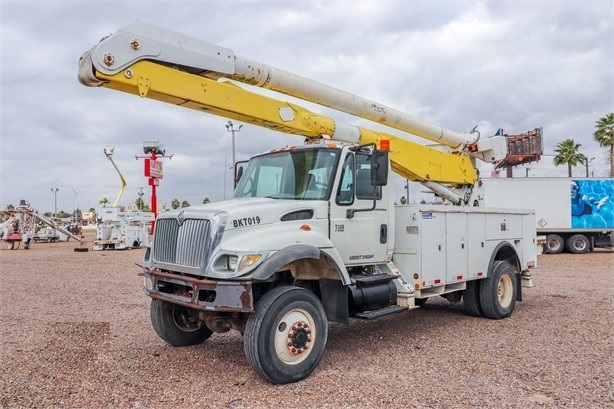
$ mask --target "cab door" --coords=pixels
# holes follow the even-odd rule
[[[372,186],[371,181],[371,155],[363,152],[349,152],[344,161],[336,190],[332,192],[331,199],[330,222],[330,237],[346,265],[361,265],[389,261],[392,251],[394,230],[390,228],[389,199],[387,192],[388,186]],[[352,210],[353,214],[348,218],[348,210]],[[375,208],[372,207],[375,199]]]

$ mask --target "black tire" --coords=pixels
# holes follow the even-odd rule
[[[198,311],[193,309],[174,304],[161,300],[153,299],[151,303],[150,312],[150,318],[155,331],[164,341],[173,346],[187,346],[200,344],[209,338],[213,332],[198,317]]]
[[[558,254],[562,252],[564,248],[564,242],[561,236],[554,234],[550,234],[552,235],[547,235],[546,239],[546,243],[544,245],[544,253],[551,254]]]
[[[480,303],[479,289],[480,285],[480,281],[476,280],[466,282],[466,288],[463,293],[463,304],[465,312],[469,315],[476,317],[481,317],[484,315],[481,308]]]
[[[481,280],[479,292],[480,304],[483,315],[488,318],[495,319],[501,319],[510,315],[514,309],[517,296],[517,290],[516,270],[508,261],[496,261],[493,266],[492,271],[486,279]]]
[[[284,384],[299,381],[310,375],[319,363],[323,355],[327,339],[327,322],[324,310],[318,298],[312,293],[304,288],[289,286],[283,286],[274,289],[264,295],[256,304],[255,313],[248,318],[244,336],[244,349],[247,360],[255,372],[271,383]]]
[[[82,247],[76,247],[78,248],[74,248],[74,252],[87,252],[88,250],[88,248]]]
[[[590,249],[590,242],[588,238],[584,235],[580,234],[575,234],[566,239],[566,249],[570,252],[576,254],[583,254],[587,253]]]

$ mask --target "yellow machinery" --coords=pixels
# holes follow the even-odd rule
[[[284,133],[302,135],[308,138],[330,137],[335,140],[360,144],[377,143],[384,139],[390,141],[390,156],[392,169],[407,180],[418,181],[455,204],[468,203],[471,188],[477,179],[473,158],[489,162],[501,161],[506,155],[505,137],[493,137],[481,140],[475,130],[468,134],[456,133],[386,106],[273,67],[237,56],[230,50],[137,21],[105,39],[81,57],[79,79],[86,86],[101,86],[264,127]],[[436,142],[440,147],[428,147],[388,133],[342,123],[327,116],[311,112],[303,107],[249,91],[237,85],[236,81],[278,92],[339,110],[395,128]]]

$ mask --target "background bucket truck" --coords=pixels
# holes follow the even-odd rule
[[[97,221],[96,238],[93,243],[93,250],[97,251],[104,250],[119,250],[136,248],[140,248],[148,243],[149,239],[148,232],[148,225],[153,219],[153,214],[146,212],[124,211],[118,204],[127,185],[126,181],[113,159],[114,147],[105,147],[104,152],[107,158],[111,162],[118,174],[122,184],[113,205],[110,207],[101,206],[96,209]]]

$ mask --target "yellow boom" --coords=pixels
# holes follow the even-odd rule
[[[378,143],[383,139],[390,139],[390,156],[393,170],[405,178],[416,181],[432,181],[455,184],[473,184],[477,178],[476,172],[468,156],[448,153],[400,138],[394,135],[365,128],[339,123],[327,116],[312,112],[303,107],[249,91],[229,81],[217,81],[197,75],[149,61],[138,61],[122,72],[112,75],[107,75],[95,70],[94,75],[104,87],[212,114],[253,124],[284,133],[300,135],[310,138],[317,138],[325,134],[336,140],[363,144]]]
[[[122,184],[119,191],[117,196],[113,204],[113,208],[117,206],[124,191],[127,186],[127,183],[124,177],[120,171],[118,167],[112,158],[114,152],[114,148],[112,147],[105,147],[104,152],[107,157],[111,162],[118,174],[120,178]]]

